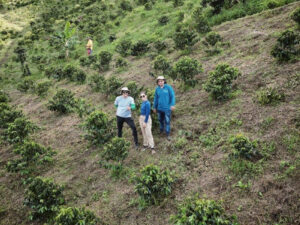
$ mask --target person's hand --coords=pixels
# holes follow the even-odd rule
[[[147,125],[144,121],[143,123],[143,128],[146,128],[146,124]]]
[[[129,107],[128,105],[127,108],[130,112],[131,108],[130,105]]]
[[[156,113],[158,111],[155,109],[153,109],[153,112]]]
[[[175,110],[175,106],[171,106],[171,111],[174,111]]]

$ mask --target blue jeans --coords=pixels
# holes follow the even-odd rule
[[[165,127],[166,134],[169,135],[170,133],[170,128],[171,114],[171,110],[163,111],[158,110],[157,113],[158,111],[158,119],[160,123],[160,131],[163,132]]]

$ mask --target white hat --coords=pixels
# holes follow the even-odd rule
[[[156,80],[165,80],[164,76],[158,76]]]
[[[124,87],[121,89],[121,93],[124,91],[126,91],[130,93],[129,89],[127,88],[129,87]]]

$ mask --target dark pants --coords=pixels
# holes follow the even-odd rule
[[[158,110],[158,119],[160,123],[160,131],[163,132],[165,128],[165,130],[167,135],[171,134],[170,133],[170,129],[171,115],[171,110],[163,111]]]
[[[132,118],[131,117],[127,118],[125,118],[117,116],[117,121],[118,133],[118,137],[122,137],[122,133],[123,123],[126,122],[128,124],[132,131],[132,136],[133,134],[135,144],[138,144],[138,140],[136,127]]]

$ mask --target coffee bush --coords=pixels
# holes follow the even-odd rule
[[[127,39],[123,39],[125,40],[121,40],[116,46],[116,49],[115,50],[124,57],[125,57],[130,54],[130,49],[131,51],[132,44],[131,40]]]
[[[158,20],[159,24],[161,25],[165,25],[169,22],[169,18],[166,16],[161,16]]]
[[[230,139],[230,143],[232,144],[234,151],[231,155],[232,156],[238,158],[242,158],[250,160],[252,160],[260,156],[260,154],[258,150],[257,149],[258,146],[257,141],[250,141],[249,138],[242,134],[237,134]]]
[[[298,24],[296,25],[300,26],[300,7],[299,7],[292,13],[291,18]]]
[[[102,156],[105,160],[109,161],[109,160],[121,162],[125,159],[127,158],[130,144],[131,143],[127,141],[123,138],[118,137],[114,137],[111,141],[106,144],[105,143],[103,154],[102,152]]]
[[[126,86],[130,91],[130,97],[131,95],[134,99],[138,99],[139,97],[140,92],[143,90],[143,87],[138,87],[138,86],[135,81],[131,81],[127,83]]]
[[[206,33],[210,31],[211,29],[208,23],[208,20],[203,14],[197,15],[194,14],[193,17],[193,21],[194,27],[197,31],[198,32],[204,34],[202,33]]]
[[[112,59],[112,54],[109,52],[105,51],[101,51],[99,54],[99,68],[101,71],[105,71],[109,69],[109,65]]]
[[[198,40],[197,35],[194,31],[187,28],[183,28],[176,31],[173,37],[173,39],[175,43],[176,48],[181,49],[181,50],[185,49],[189,47],[192,47]]]
[[[211,71],[209,74],[208,80],[206,82],[203,86],[204,90],[211,94],[212,98],[216,100],[223,100],[229,97],[229,93],[231,92],[232,88],[232,84],[233,80],[237,79],[241,74],[238,70],[239,69],[231,67],[227,64],[220,64],[216,67],[215,71]]]
[[[203,42],[206,46],[210,45],[211,46],[215,46],[217,43],[222,41],[222,38],[218,33],[214,32],[209,32],[205,37]]]
[[[132,11],[133,7],[131,6],[130,2],[126,0],[122,0],[119,6],[122,10],[127,11]]]
[[[2,90],[0,90],[0,103],[5,103],[9,101],[9,98],[7,94]]]
[[[262,105],[274,105],[281,101],[284,101],[285,97],[284,93],[274,88],[266,88],[257,92],[257,101]]]
[[[65,78],[63,70],[64,69],[59,66],[51,66],[47,68],[46,67],[44,74],[45,72],[45,76],[49,78],[52,78],[60,80]]]
[[[15,119],[24,116],[22,112],[14,109],[14,108],[10,106],[6,103],[0,103],[0,128],[7,128],[9,123],[15,122],[14,121]]]
[[[52,84],[52,82],[50,81],[43,81],[38,83],[34,86],[34,90],[37,95],[41,96],[45,96],[47,93]]]
[[[93,111],[87,118],[85,122],[85,127],[88,134],[87,137],[92,143],[93,144],[97,145],[101,145],[105,143],[111,139],[114,135],[114,130],[115,124],[114,126],[113,120],[108,119],[108,115],[101,111]]]
[[[177,225],[197,225],[201,224],[222,225],[238,225],[234,216],[230,216],[226,215],[224,209],[219,202],[215,202],[214,200],[204,199],[199,198],[196,196],[191,198],[187,198],[183,203],[179,205],[178,212],[176,215],[171,216],[172,224]]]
[[[5,140],[11,144],[20,143],[22,143],[25,139],[26,138],[38,128],[38,127],[24,117],[19,117],[14,120],[14,122],[8,124],[7,128],[4,133]]]
[[[51,179],[47,178],[35,177],[30,183],[26,189],[25,194],[24,204],[32,209],[32,214],[31,212],[30,219],[32,220],[36,219],[45,220],[54,216],[59,210],[60,206],[64,204],[63,187],[60,186],[54,183]]]
[[[277,40],[276,45],[272,48],[271,55],[274,57],[280,62],[288,61],[300,55],[300,47],[299,49],[300,42],[300,35],[297,31],[287,30],[286,29],[280,36]]]
[[[154,63],[154,69],[158,71],[162,71],[163,74],[167,74],[169,72],[167,71],[171,69],[171,67],[170,63],[167,59],[167,58],[161,55],[159,55],[155,58]]]
[[[184,4],[184,0],[173,0],[173,6],[176,7],[183,6]]]
[[[94,91],[99,92],[105,93],[106,84],[106,80],[104,76],[103,75],[95,74],[91,76],[89,84]]]
[[[84,208],[68,207],[61,207],[57,215],[54,220],[54,225],[98,225],[102,224],[99,218],[96,217],[93,212],[89,211]]]
[[[17,89],[22,92],[26,92],[29,91],[29,90],[34,88],[34,80],[33,82],[32,78],[24,78],[19,84],[18,82]]]
[[[166,42],[162,40],[157,40],[154,42],[154,46],[155,48],[158,52],[162,51],[168,47]]]
[[[123,68],[128,66],[128,65],[127,61],[123,58],[119,57],[120,58],[117,58],[115,65],[116,68]]]
[[[154,165],[148,165],[141,170],[141,172],[140,176],[136,178],[136,180],[135,191],[138,193],[142,200],[143,200],[148,204],[157,204],[164,198],[170,194],[172,190],[172,184],[174,183],[174,179],[173,179],[171,174],[168,170],[162,171],[161,171],[159,167]]]
[[[139,40],[138,42],[132,45],[131,50],[131,55],[135,56],[139,56],[144,54],[145,53],[149,50],[148,42],[147,41]]]
[[[183,57],[179,60],[178,60],[174,66],[173,70],[179,80],[183,81],[185,85],[193,87],[196,85],[197,81],[195,78],[196,75],[203,71],[202,66],[198,61],[189,57]]]
[[[206,0],[201,2],[204,4],[209,4],[213,9],[213,13],[216,14],[220,13],[221,10],[225,4],[225,1],[223,0]]]
[[[109,77],[106,81],[104,89],[106,91],[104,92],[107,96],[111,95],[116,96],[120,93],[120,87],[122,86],[123,82],[122,80],[115,76],[110,76],[112,77]]]
[[[49,101],[48,105],[48,109],[52,111],[56,111],[61,113],[64,114],[68,113],[73,112],[75,107],[76,107],[76,101],[74,97],[74,95],[71,91],[64,89],[60,89],[55,95],[52,100]]]

